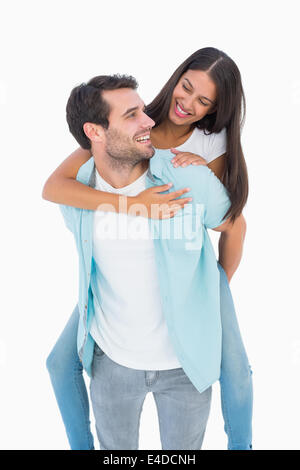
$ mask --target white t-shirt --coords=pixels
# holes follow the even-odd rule
[[[154,247],[149,228],[148,218],[111,212],[94,211],[93,257],[96,267],[96,284],[93,288],[95,315],[93,319],[90,332],[94,340],[107,356],[117,363],[131,368],[145,370],[163,370],[181,367],[169,338],[167,327],[163,314],[159,290],[155,259]],[[203,130],[195,128],[188,140],[176,149],[194,153],[206,159],[208,163],[226,152],[226,130],[224,129],[218,134],[205,135]],[[117,189],[108,184],[96,170],[96,189],[130,196],[134,196],[146,189],[146,172],[128,186]]]
[[[145,370],[164,370],[182,367],[177,358],[170,340],[162,309],[155,258],[154,246],[147,217],[129,215],[120,213],[95,211],[94,216],[93,253],[96,269],[96,284],[93,288],[95,315],[93,319],[90,332],[94,340],[107,356],[117,363],[130,368]],[[130,196],[134,196],[146,189],[146,172],[130,185],[117,189],[108,184],[96,170],[96,189]]]
[[[195,128],[193,132],[186,142],[175,148],[186,152],[190,152],[200,156],[206,159],[207,163],[209,163],[226,152],[226,147],[227,137],[225,128],[222,129],[220,133],[213,133],[209,135],[205,135],[204,131],[197,128]]]

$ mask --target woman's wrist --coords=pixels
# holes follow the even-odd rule
[[[134,205],[138,203],[138,198],[135,196],[127,196],[120,194],[122,195],[118,195],[118,212],[120,213],[124,213],[128,214]]]

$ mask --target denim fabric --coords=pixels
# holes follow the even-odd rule
[[[220,277],[220,297],[222,328],[222,357],[220,381],[223,417],[228,438],[228,450],[246,450],[251,449],[252,443],[252,399],[253,401],[251,371],[245,351],[237,322],[233,301],[225,272],[218,262]],[[78,357],[76,343],[79,314],[77,305],[70,319],[48,358],[47,365],[55,394],[66,430],[71,449],[93,449],[93,438],[91,434],[89,420],[89,406],[87,393],[82,374],[82,366]]]
[[[237,320],[233,301],[226,274],[222,266],[218,263],[220,274],[220,288],[221,310],[222,334],[222,356],[220,381],[222,412],[225,424],[225,431],[228,437],[228,450],[252,450],[252,413],[253,399],[252,372],[242,340]]]
[[[158,413],[161,444],[163,450],[197,450],[201,449],[211,404],[211,387],[200,393],[188,378],[182,368],[166,370],[151,371],[137,370],[120,365],[109,358],[96,344],[95,347],[92,372],[92,377],[90,385],[91,397],[96,423],[96,428],[101,450],[137,450],[139,442],[139,424],[144,401],[147,393],[152,392],[154,397]]]
[[[148,219],[150,231],[153,235],[154,247],[161,300],[170,339],[177,357],[183,369],[200,393],[213,384],[220,376],[222,340],[220,309],[220,277],[213,247],[206,229],[219,226],[231,204],[225,187],[208,167],[201,165],[197,167],[174,168],[171,162],[173,154],[166,150],[158,150],[151,159],[146,178],[146,187],[152,187],[172,181],[174,190],[190,187],[190,194],[194,200],[171,218],[167,219]],[[93,290],[97,284],[93,260],[93,227],[94,211],[61,205],[60,208],[67,226],[73,233],[77,249],[79,262],[79,289],[78,296],[79,318],[77,340],[78,353],[86,372],[90,377],[93,357],[94,341],[90,333],[90,328],[94,315]],[[78,170],[77,181],[95,188],[95,163],[93,157]]]
[[[83,376],[83,367],[77,352],[77,334],[79,318],[78,306],[76,306],[68,322],[47,359],[46,363],[50,376],[55,395],[65,427],[70,446],[72,450],[90,450],[94,448],[93,437],[90,430],[89,409],[89,400]]]

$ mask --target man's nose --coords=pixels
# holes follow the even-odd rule
[[[154,127],[155,123],[155,121],[154,121],[148,116],[144,113],[143,127],[144,126],[148,128],[150,128]]]

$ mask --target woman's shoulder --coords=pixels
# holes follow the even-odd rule
[[[220,132],[216,133],[209,133],[205,130],[204,129],[200,129],[196,127],[193,133],[193,137],[202,141],[210,142],[210,143],[218,141],[222,141],[226,140],[227,134],[225,126]]]
[[[226,152],[227,141],[227,137],[226,128],[223,128],[220,132],[216,133],[212,133],[208,134],[204,129],[195,128],[193,135],[193,140],[195,147],[198,147],[203,154],[202,156],[206,159],[208,163],[220,156]]]

